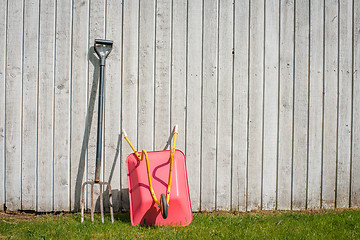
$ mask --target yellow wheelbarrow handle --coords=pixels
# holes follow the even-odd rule
[[[128,143],[139,161],[143,161],[145,155],[145,157],[147,170],[149,186],[151,194],[153,198],[154,202],[160,206],[160,203],[157,198],[153,189],[150,170],[149,163],[148,155],[146,150],[144,148],[142,151],[141,157],[140,155],[136,150],[128,138],[128,137],[125,130],[123,129],[122,128],[123,135],[125,139]],[[172,179],[173,161],[175,153],[176,139],[177,139],[178,131],[178,127],[179,126],[175,125],[174,130],[174,137],[173,146],[171,147],[170,156],[170,166],[168,182],[166,197],[167,206],[168,205],[169,205],[170,196],[170,192]]]
[[[170,168],[169,173],[168,184],[166,196],[167,205],[169,205],[170,193],[172,177],[173,164],[174,154],[175,156],[175,151],[176,141],[178,133],[178,127],[179,126],[175,125],[174,130],[174,135],[173,146],[171,147],[170,158]]]

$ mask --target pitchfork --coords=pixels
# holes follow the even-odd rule
[[[104,79],[104,75],[105,61],[107,57],[110,53],[112,49],[113,42],[109,40],[96,39],[94,45],[94,49],[100,60],[100,72],[99,93],[98,114],[97,139],[96,160],[95,181],[90,181],[84,182],[82,186],[81,212],[81,222],[85,221],[84,220],[84,210],[85,206],[84,195],[85,185],[91,185],[91,221],[94,222],[94,185],[99,183],[100,189],[100,207],[102,223],[104,223],[103,190],[103,186],[107,186],[109,193],[109,198],[110,212],[112,224],[114,222],[112,202],[112,198],[111,187],[110,183],[100,181],[101,158],[102,154],[102,130],[103,108],[103,97]]]

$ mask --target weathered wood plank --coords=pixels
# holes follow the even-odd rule
[[[114,45],[112,51],[107,60],[106,65],[104,107],[104,116],[105,120],[104,124],[105,128],[104,137],[105,146],[104,151],[104,181],[110,182],[112,189],[112,193],[113,207],[114,211],[120,211],[121,196],[120,191],[121,187],[120,180],[120,176],[121,172],[120,167],[120,155],[121,131],[120,127],[121,119],[121,77],[121,66],[122,62],[121,55],[121,39],[122,25],[120,24],[122,20],[122,1],[112,0],[107,0],[106,30],[107,28],[106,35],[107,39],[113,40]],[[104,207],[109,208],[108,196],[106,193]]]
[[[26,1],[24,7],[24,44],[23,73],[23,97],[22,110],[23,114],[22,125],[22,181],[21,188],[22,210],[32,210],[36,209],[36,180],[37,158],[37,117],[38,69],[38,48],[39,38],[38,34],[39,30],[39,0],[32,0],[30,1]]]
[[[263,158],[262,201],[262,208],[268,210],[276,208],[276,194],[277,152],[278,122],[278,100],[279,78],[279,13],[280,15],[279,8],[280,1],[271,1],[266,3],[265,36],[265,45],[264,88],[264,110],[263,151]]]
[[[359,73],[360,69],[360,2],[354,0],[353,32],[354,36],[353,37],[354,40],[353,45],[353,92],[352,96],[353,98],[352,110],[353,112],[352,123],[352,151],[351,186],[351,200],[350,207],[360,207],[360,121],[359,123],[360,115],[360,77]]]
[[[140,1],[139,38],[139,83],[138,90],[139,88],[138,99],[139,99],[138,106],[138,141],[139,150],[145,149],[148,150],[154,150],[154,97],[155,57],[154,59],[155,49],[155,1]]]
[[[248,140],[248,170],[247,168],[248,175],[247,184],[248,188],[247,197],[247,210],[257,209],[257,208],[261,207],[261,192],[262,170],[262,151],[263,111],[263,80],[264,42],[264,1],[252,1],[250,4],[250,37],[249,73],[249,116],[248,129],[249,133]]]
[[[187,33],[187,102],[186,106],[187,115],[186,129],[181,130],[186,134],[186,147],[185,145],[186,152],[187,164],[188,178],[192,207],[193,211],[197,211],[200,210],[201,178],[201,102],[202,98],[201,94],[202,66],[202,24],[203,8],[201,0],[194,0],[192,1],[188,1],[188,16],[187,20],[188,24]]]
[[[138,140],[137,123],[138,116],[137,115],[136,107],[138,103],[138,39],[139,15],[138,17],[139,9],[139,1],[126,1],[123,6],[124,10],[123,23],[123,54],[122,99],[122,127],[125,128],[129,138],[136,148]],[[128,154],[132,152],[131,148],[123,141],[122,147],[121,164],[121,191],[122,209],[129,210],[128,184],[127,175],[126,158]]]
[[[226,210],[230,210],[231,206],[231,179],[232,155],[232,101],[233,93],[232,89],[233,77],[233,53],[233,9],[232,0],[227,0],[225,1],[219,1],[219,26],[218,73],[218,90],[217,94],[218,99],[217,128],[217,148],[216,155],[217,160],[216,183],[216,208]]]
[[[89,24],[90,24],[89,29],[89,62],[90,60],[88,71],[89,71],[88,86],[88,115],[92,120],[88,122],[89,126],[87,126],[90,130],[89,135],[88,150],[87,173],[87,180],[94,180],[96,168],[95,169],[96,157],[97,136],[98,114],[98,106],[99,84],[99,79],[100,71],[99,60],[93,48],[95,38],[96,39],[104,39],[106,35],[105,34],[105,1],[90,1]],[[99,211],[99,186],[97,185],[94,192],[94,198],[96,202],[96,210]],[[100,176],[100,180],[103,180],[104,166],[104,151],[102,151],[102,155]],[[87,195],[87,205],[89,209],[91,207],[90,202],[90,188],[88,188]]]
[[[292,157],[292,134],[293,128],[292,124],[293,120],[293,80],[294,58],[294,1],[281,1],[280,12],[280,71],[279,104],[279,123],[278,144],[278,158],[277,203],[277,209],[291,209],[291,191]]]
[[[81,189],[82,183],[87,179],[85,178],[86,174],[85,170],[86,162],[86,154],[89,137],[88,121],[90,121],[90,108],[87,108],[87,97],[88,89],[87,85],[88,69],[88,51],[89,47],[88,38],[88,28],[89,4],[88,0],[84,0],[80,1],[75,1],[73,7],[73,33],[72,44],[72,65],[71,100],[71,151],[70,155],[71,163],[71,170],[70,174],[71,178],[71,190],[70,194],[71,204],[70,209],[76,211],[80,209]]]
[[[154,129],[155,133],[154,146],[156,150],[162,150],[169,147],[167,144],[171,128],[170,123],[170,90],[171,68],[171,54],[172,44],[171,40],[172,24],[171,11],[172,5],[170,1],[166,0],[158,0],[156,3],[156,30],[155,69],[155,100],[154,98],[155,110]]]
[[[39,88],[38,111],[38,163],[37,192],[38,196],[37,201],[37,211],[53,211],[53,107],[54,85],[54,69],[55,33],[55,8],[54,1],[49,0],[40,2],[40,35],[39,58]]]
[[[232,208],[244,211],[246,208],[246,187],[247,165],[247,154],[248,124],[248,74],[249,64],[248,60],[249,48],[249,1],[235,1],[234,32],[234,60],[233,97],[233,135],[232,144],[233,152],[232,157],[233,161],[232,170],[232,201]]]
[[[5,77],[6,69],[6,43],[7,9],[7,1],[1,1],[0,4],[0,45],[4,50],[4,51],[0,58],[0,147],[0,168],[1,166],[0,175],[0,210],[4,210],[5,202],[5,175],[6,171],[5,166],[5,115],[6,111],[5,110],[5,83],[6,75]]]
[[[310,4],[310,44],[309,87],[309,144],[308,163],[307,204],[307,208],[312,209],[318,209],[321,205],[321,187],[322,141],[323,102],[323,72],[324,36],[324,3],[321,1],[311,1]]]
[[[21,208],[21,158],[22,154],[21,149],[21,140],[22,100],[22,59],[23,53],[22,49],[23,23],[23,1],[8,1],[7,32],[7,42],[5,92],[6,99],[5,102],[6,115],[5,124],[5,136],[6,134],[5,142],[6,176],[5,180],[6,192],[6,206],[8,210],[15,211]]]
[[[308,70],[309,62],[309,14],[310,10],[308,1],[303,1],[299,2],[296,2],[295,9],[295,48],[294,93],[294,113],[293,146],[293,158],[292,205],[292,209],[298,210],[306,208],[307,168],[307,157],[308,135],[308,78],[309,68]]]
[[[336,0],[325,2],[325,44],[324,49],[325,53],[324,60],[324,108],[323,131],[323,161],[322,184],[322,208],[331,208],[335,207],[335,195],[336,173],[336,159],[337,151],[336,153],[337,121],[337,100],[338,54],[338,1]]]
[[[54,93],[54,163],[54,211],[61,211],[70,210],[70,101],[71,71],[71,60],[72,56],[71,49],[72,27],[72,1],[69,0],[65,1],[57,1],[56,24],[55,72]]]
[[[186,43],[187,35],[186,31],[187,23],[187,0],[174,0],[172,8],[172,17],[173,21],[172,26],[172,47],[171,84],[171,110],[170,108],[171,116],[171,130],[176,123],[179,128],[179,133],[176,145],[176,148],[185,151],[185,139],[186,133],[185,129],[186,109]]]
[[[352,14],[352,1],[341,1],[339,8],[339,61],[338,98],[338,129],[337,175],[336,198],[336,207],[342,208],[349,207],[350,199],[350,176],[351,140],[351,135],[352,125],[351,121],[352,87]]]
[[[201,210],[214,210],[216,206],[216,200],[215,196],[216,192],[216,145],[217,111],[217,91],[218,69],[218,60],[217,62],[218,52],[218,1],[214,0],[204,2],[203,10],[204,12],[203,21],[203,60],[202,69],[203,73],[202,78],[202,122],[201,159],[202,162],[201,167]]]

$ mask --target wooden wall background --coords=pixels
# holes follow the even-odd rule
[[[179,123],[178,147],[186,153],[190,189],[193,210],[236,209],[240,210],[263,209],[347,208],[360,206],[360,79],[358,72],[360,65],[360,2],[355,0],[329,0],[325,1],[295,0],[127,0],[0,0],[0,210],[66,211],[79,209],[81,182],[94,177],[97,113],[97,88],[99,68],[92,46],[95,37],[114,40],[114,48],[107,61],[106,72],[104,155],[102,178],[112,183],[115,210],[128,209],[125,157],[132,151],[121,138],[121,127],[125,128],[138,149],[166,149],[172,126]]]

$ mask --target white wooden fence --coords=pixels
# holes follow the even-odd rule
[[[236,209],[240,210],[263,209],[289,209],[351,207],[360,207],[360,79],[358,72],[360,65],[360,2],[355,0],[329,0],[323,1],[295,0],[122,0],[0,0],[0,209],[48,211],[78,210],[81,184],[86,180],[94,178],[97,112],[97,90],[99,66],[92,47],[95,37],[114,40],[114,48],[107,61],[106,72],[104,155],[102,178],[112,183],[115,210],[128,209],[125,157],[132,151],[121,138],[121,127],[125,128],[138,149],[166,149],[172,126],[179,123],[178,147],[186,153],[189,182],[193,210]]]

